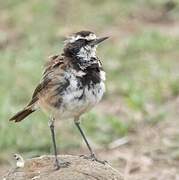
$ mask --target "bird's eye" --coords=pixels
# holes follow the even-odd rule
[[[79,42],[77,43],[83,44],[83,45],[88,43],[88,40],[84,39],[79,39],[75,42]]]
[[[93,41],[94,40],[87,40],[87,43],[89,43]]]
[[[82,42],[86,39],[78,39],[75,41]]]

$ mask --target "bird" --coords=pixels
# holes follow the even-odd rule
[[[96,52],[98,45],[110,37],[107,36],[103,37],[97,37],[94,32],[87,30],[83,30],[72,34],[64,40],[64,47],[61,53],[49,57],[49,58],[45,66],[41,81],[40,82],[35,89],[30,101],[24,108],[9,119],[10,121],[19,122],[24,119],[32,113],[39,109],[43,111],[48,115],[49,119],[48,126],[49,124],[53,146],[55,161],[54,165],[57,170],[63,167],[67,167],[69,164],[69,162],[62,162],[58,159],[56,142],[55,133],[55,122],[59,120],[73,119],[75,124],[88,148],[91,155],[88,158],[101,163],[105,163],[105,161],[101,161],[97,158],[88,141],[81,127],[80,123],[80,119],[81,115],[87,112],[93,108],[102,98],[104,94],[105,90],[105,72],[103,68],[102,64],[99,58],[97,57]]]

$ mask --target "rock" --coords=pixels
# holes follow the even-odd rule
[[[31,159],[25,161],[25,163],[24,167],[11,170],[5,175],[3,180],[123,180],[122,176],[118,171],[113,168],[107,163],[104,165],[95,161],[88,160],[83,158],[83,157],[68,155],[62,155],[58,156],[59,159],[65,162],[70,162],[69,166],[65,168],[61,168],[60,170],[54,170],[54,156],[49,156],[45,155],[40,157]]]

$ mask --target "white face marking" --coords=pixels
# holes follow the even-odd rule
[[[97,38],[95,34],[91,33],[92,34],[88,34],[90,35],[84,38],[88,40],[93,40]]]
[[[94,33],[90,33],[92,34],[89,34],[89,36],[83,37],[79,35],[75,36],[72,36],[68,38],[65,42],[68,43],[73,43],[79,39],[93,40],[97,38],[95,34]]]
[[[96,51],[97,45],[92,47],[88,45],[87,45],[83,47],[82,47],[77,55],[77,56],[82,58],[84,61],[88,61],[92,58],[90,57],[96,57]],[[90,33],[89,35],[85,37],[78,35],[69,37],[65,42],[66,44],[69,43],[73,43],[78,40],[80,39],[84,39],[88,40],[88,41],[97,39],[96,35],[94,33]]]
[[[77,55],[77,56],[82,58],[82,60],[87,61],[89,61],[92,57],[96,57],[96,46],[92,47],[87,45],[87,46],[81,48]]]

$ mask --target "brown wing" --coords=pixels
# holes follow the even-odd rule
[[[40,97],[44,98],[48,101],[46,102],[52,103],[55,105],[59,105],[61,97],[58,96],[58,100],[55,95],[56,91],[58,91],[58,95],[61,90],[62,92],[63,90],[63,88],[67,86],[68,83],[69,82],[64,79],[64,70],[67,64],[65,65],[66,60],[64,60],[63,56],[55,55],[56,56],[52,56],[46,66],[45,71],[44,71],[42,80],[36,88],[32,96],[32,98],[28,105],[22,110],[17,113],[12,117],[11,116],[10,121],[20,122],[22,120],[28,116],[33,112],[36,110],[36,106],[35,106],[38,101]]]
[[[37,102],[38,98],[38,94],[45,89],[48,85],[48,83],[52,80],[48,79],[44,79],[36,88],[34,91],[33,96],[32,94],[32,99],[31,100],[27,106],[30,106],[36,102]]]
[[[45,69],[43,75],[42,81],[39,84],[34,91],[33,95],[31,100],[27,106],[31,106],[32,105],[36,102],[37,102],[39,98],[39,94],[43,94],[41,93],[45,92],[56,83],[56,75],[61,74],[62,74],[62,70],[64,69],[65,65],[64,59],[63,56],[57,55],[55,55],[50,57],[48,62],[46,64]],[[58,79],[59,81],[59,76]]]

